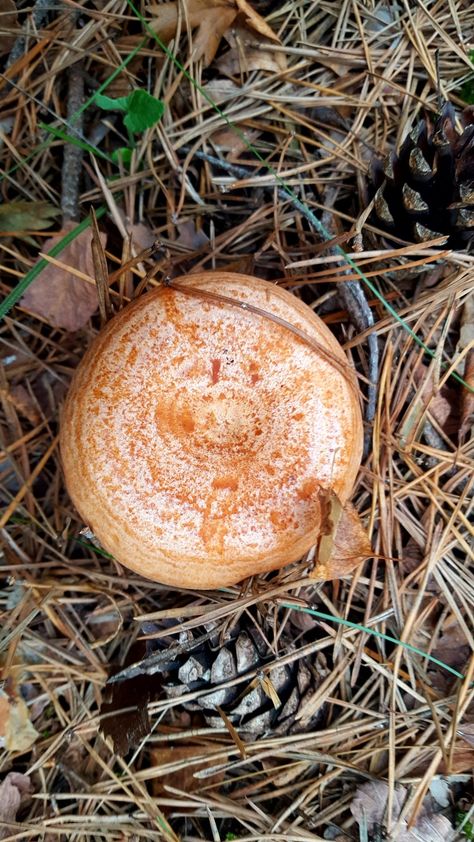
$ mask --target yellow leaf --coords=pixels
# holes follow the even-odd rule
[[[21,696],[10,698],[4,691],[0,691],[0,745],[3,745],[7,750],[12,752],[27,751],[34,743],[39,735],[30,720],[27,706]]]

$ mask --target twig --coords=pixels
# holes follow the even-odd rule
[[[79,188],[83,150],[74,144],[66,143],[64,147],[64,152],[62,172],[62,183],[61,206],[63,217],[63,224],[79,220]],[[68,71],[68,91],[67,114],[70,134],[75,137],[81,137],[83,128],[83,116],[81,110],[84,99],[84,81],[81,63],[77,62]]]

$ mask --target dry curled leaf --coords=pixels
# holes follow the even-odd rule
[[[320,579],[334,579],[349,575],[360,563],[371,556],[372,552],[370,542],[356,510],[352,504],[347,503],[343,506],[336,494],[332,490],[322,489],[321,494],[322,518],[322,525],[316,553],[316,562],[310,577]]]
[[[149,6],[148,11],[154,16],[149,25],[165,43],[172,39],[178,30],[185,32],[188,28],[195,33],[193,39],[193,57],[195,61],[203,58],[206,67],[211,63],[216,53],[222,37],[240,14],[245,25],[272,41],[279,41],[277,36],[265,21],[246,0],[187,0],[184,15],[182,4],[175,0],[172,2]]]
[[[7,825],[15,822],[17,814],[23,802],[32,794],[33,788],[29,776],[14,772],[9,772],[0,785],[0,840],[11,836],[14,832],[14,828],[9,828]]]
[[[22,307],[43,318],[52,325],[72,332],[83,328],[98,308],[97,290],[95,285],[53,264],[49,264],[28,288],[20,303]],[[71,241],[63,250],[58,257],[61,263],[78,270],[93,279],[94,271],[91,247],[91,231],[87,228]],[[48,252],[64,237],[65,233],[75,227],[75,223],[68,223],[60,236],[50,238],[44,245],[44,252]],[[100,239],[105,248],[106,235],[101,233]]]
[[[16,696],[12,697],[2,690],[0,693],[0,745],[13,752],[22,751],[27,751],[34,743],[39,735],[30,720],[28,708],[21,696]]]
[[[429,795],[424,801],[422,807],[415,823],[408,827],[409,816],[404,817],[397,826],[396,842],[450,842],[454,837],[454,829],[446,817],[433,811],[432,800]],[[370,835],[375,829],[386,827],[386,810],[388,795],[388,785],[381,780],[362,784],[357,790],[350,808],[353,816],[361,827],[365,822]],[[401,785],[394,790],[391,823],[392,827],[397,823],[408,795],[407,789]]]
[[[245,23],[249,28],[253,29],[266,38],[278,43],[280,40],[263,18],[256,12],[247,0],[235,0],[235,3],[239,11],[244,17]]]

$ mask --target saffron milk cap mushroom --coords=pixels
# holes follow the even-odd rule
[[[79,513],[106,550],[127,567],[151,579],[171,586],[198,589],[231,585],[251,575],[277,569],[300,558],[331,531],[331,501],[336,500],[338,511],[343,509],[353,488],[362,455],[362,422],[356,378],[337,339],[311,309],[286,290],[254,277],[217,271],[187,275],[140,297],[117,314],[100,333],[79,364],[66,400],[61,427],[61,452],[67,488]],[[347,568],[361,560],[356,551]],[[327,568],[320,575],[331,578]]]

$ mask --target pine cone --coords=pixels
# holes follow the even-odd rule
[[[375,209],[379,221],[387,231],[391,231],[401,238],[413,242],[424,242],[446,234],[448,247],[469,250],[474,240],[474,107],[466,108],[462,115],[463,129],[460,133],[455,126],[455,113],[452,104],[446,103],[432,127],[424,120],[420,121],[404,140],[398,153],[392,153],[383,163],[379,162],[374,165]]]
[[[163,689],[169,698],[178,699],[189,692],[210,690],[193,702],[184,702],[184,708],[190,711],[201,711],[210,726],[223,726],[220,708],[241,734],[247,734],[255,738],[269,732],[273,734],[305,731],[318,725],[324,715],[321,708],[314,710],[310,702],[326,670],[321,656],[296,660],[292,663],[266,668],[267,663],[274,660],[264,634],[254,622],[242,620],[232,631],[223,645],[218,633],[212,634],[210,640],[167,665]],[[217,687],[255,669],[261,670],[253,681],[239,683],[229,687]],[[280,656],[293,648],[289,640],[279,640]],[[192,632],[186,631],[180,635],[180,644],[192,645]],[[166,643],[162,638],[160,648]]]

